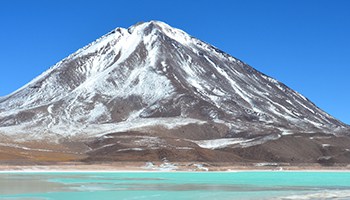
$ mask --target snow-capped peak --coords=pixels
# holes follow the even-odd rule
[[[248,136],[284,132],[331,132],[336,129],[340,133],[348,127],[321,110],[303,96],[277,81],[259,72],[240,61],[210,45],[195,38],[180,30],[158,21],[151,21],[137,24],[126,29],[117,28],[64,59],[23,87],[6,97],[0,99],[0,134],[27,133],[39,135],[54,134],[65,136],[71,135],[98,134],[104,133],[112,127],[119,127],[120,123],[127,124],[130,130],[139,127],[139,123],[151,118],[155,121],[149,126],[154,128],[163,123],[165,118],[188,123],[175,124],[213,124],[225,127],[226,132],[221,134],[229,137],[249,132]]]

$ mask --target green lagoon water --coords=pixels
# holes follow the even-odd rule
[[[183,200],[200,199],[220,200],[269,199],[337,199],[341,200],[350,199],[350,173],[344,172],[240,172],[151,172],[142,173],[140,172],[94,173],[82,172],[79,173],[73,172],[67,173],[0,173],[0,199],[9,199],[13,200],[22,199],[31,200],[35,199],[42,200],[68,200],[72,199],[93,200],[131,200],[148,199],[175,200],[179,199]]]

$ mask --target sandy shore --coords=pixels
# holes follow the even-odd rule
[[[225,172],[252,171],[304,171],[327,172],[350,172],[350,166],[332,166],[326,167],[315,164],[308,164],[295,166],[285,165],[263,165],[259,164],[241,165],[235,165],[224,163],[225,164],[217,163],[180,163],[158,162],[147,163],[143,162],[115,162],[111,163],[100,163],[96,164],[76,163],[68,163],[37,165],[0,165],[0,173],[21,172],[151,172],[174,171],[184,172],[195,171]]]

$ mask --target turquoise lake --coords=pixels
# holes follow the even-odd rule
[[[71,199],[94,200],[122,200],[153,199],[172,200],[179,199],[183,200],[192,199],[229,200],[240,199],[279,199],[283,200],[292,199],[337,199],[341,200],[350,199],[350,173],[346,172],[228,172],[131,172],[95,173],[90,172],[40,173],[17,173],[0,173],[0,199],[51,200],[67,200]]]

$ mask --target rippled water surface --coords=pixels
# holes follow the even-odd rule
[[[350,173],[346,172],[228,172],[221,173],[217,172],[161,172],[103,173],[74,172],[70,173],[0,173],[0,199],[25,199],[29,200],[36,199],[55,199],[60,200],[75,199],[94,200],[99,199],[112,200],[157,199],[164,199],[168,200],[177,199],[208,199],[212,200],[251,199],[331,199],[337,199],[341,200],[350,199]]]

